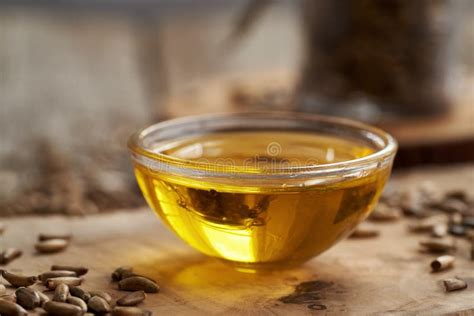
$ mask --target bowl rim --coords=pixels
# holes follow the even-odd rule
[[[366,169],[370,166],[378,165],[383,162],[392,162],[398,147],[396,140],[388,133],[376,127],[357,121],[345,118],[297,112],[262,111],[247,112],[213,113],[176,118],[156,123],[140,129],[130,136],[127,145],[132,155],[133,160],[152,169],[168,170],[169,172],[203,176],[222,177],[234,176],[248,178],[266,178],[271,177],[282,178],[308,176],[314,177]],[[217,163],[189,160],[151,151],[145,147],[142,140],[150,133],[175,126],[180,126],[198,121],[215,120],[223,120],[231,118],[254,118],[258,116],[264,119],[285,119],[321,122],[348,127],[374,134],[385,141],[384,147],[366,156],[341,162],[321,164],[265,168],[252,167],[240,165],[225,165]]]

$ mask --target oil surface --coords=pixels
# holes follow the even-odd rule
[[[238,177],[224,184],[214,180],[192,180],[153,171],[136,163],[135,171],[138,182],[148,203],[170,228],[193,247],[208,255],[245,263],[272,263],[277,265],[303,261],[327,249],[338,240],[347,235],[355,225],[368,215],[378,198],[390,172],[389,166],[361,177],[341,179],[327,184],[302,183],[296,186],[279,181],[269,186],[245,186]],[[178,158],[242,166],[275,167],[286,165],[297,166],[338,162],[362,157],[372,153],[373,149],[361,143],[325,136],[299,132],[226,132],[185,138],[155,147],[156,151]]]

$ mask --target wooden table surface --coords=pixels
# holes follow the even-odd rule
[[[327,252],[300,267],[289,270],[255,274],[238,272],[221,262],[201,255],[183,243],[163,226],[151,211],[147,210],[123,211],[80,218],[50,217],[27,217],[3,219],[8,228],[0,239],[0,248],[17,247],[24,250],[24,255],[7,266],[9,270],[29,274],[35,274],[49,269],[51,264],[85,265],[90,268],[83,286],[87,289],[109,290],[117,298],[120,294],[109,280],[110,271],[121,265],[133,265],[138,272],[155,278],[163,289],[157,294],[150,294],[143,306],[154,311],[156,315],[237,315],[278,315],[322,313],[332,315],[374,315],[387,314],[394,315],[437,314],[474,315],[474,261],[469,261],[469,248],[467,240],[459,240],[455,269],[435,274],[430,273],[429,263],[434,256],[418,252],[418,241],[422,236],[409,234],[406,229],[407,219],[388,224],[376,224],[381,230],[381,237],[366,240],[352,239],[343,241]],[[464,165],[450,168],[421,170],[396,174],[392,180],[393,184],[408,186],[418,184],[426,180],[433,181],[444,189],[465,187],[474,190],[474,165]],[[75,235],[71,246],[63,253],[51,255],[36,255],[33,247],[37,234],[43,232],[70,232]],[[315,280],[315,297],[301,304],[286,304],[278,299],[293,292],[297,284]],[[468,280],[468,289],[457,292],[445,293],[440,281],[444,278],[459,276]],[[307,306],[324,310],[313,310]]]

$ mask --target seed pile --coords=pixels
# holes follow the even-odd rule
[[[474,198],[464,190],[455,190],[443,192],[430,182],[425,182],[416,189],[410,188],[406,191],[399,191],[392,189],[386,190],[380,199],[379,204],[368,220],[375,223],[396,221],[404,216],[410,219],[406,230],[412,234],[422,235],[426,238],[419,241],[419,249],[422,253],[442,255],[433,260],[430,265],[432,272],[444,271],[454,267],[455,258],[458,243],[468,241],[471,246],[470,258],[474,261]],[[379,235],[379,231],[375,228],[369,226],[365,223],[357,228],[350,238],[371,238]],[[460,290],[467,287],[466,282],[457,277],[444,280],[446,291]]]
[[[120,267],[111,272],[111,281],[117,284],[117,290],[130,292],[115,300],[108,292],[99,290],[86,290],[81,287],[89,268],[81,266],[59,265],[52,265],[50,271],[46,271],[37,275],[24,275],[13,273],[4,269],[0,269],[0,276],[12,287],[16,289],[13,294],[7,294],[5,285],[0,283],[0,316],[18,316],[27,315],[27,311],[42,309],[49,315],[56,315],[61,316],[65,315],[106,314],[128,316],[147,316],[153,314],[149,311],[135,306],[146,300],[146,293],[158,293],[160,288],[154,280],[148,277],[135,273],[132,267]],[[39,234],[35,248],[38,253],[53,253],[65,250],[72,239],[72,234]],[[15,248],[9,248],[0,253],[0,265],[5,265],[22,255],[22,251]],[[38,286],[46,288],[44,292],[38,289]]]
[[[119,290],[130,292],[115,300],[108,292],[99,290],[86,290],[80,286],[84,281],[84,276],[89,270],[84,267],[65,266],[53,265],[50,271],[46,271],[37,276],[30,276],[18,275],[5,270],[0,270],[1,275],[12,287],[16,288],[14,294],[6,294],[6,287],[0,283],[0,315],[11,316],[20,316],[27,315],[29,310],[37,312],[42,309],[49,315],[98,315],[109,314],[113,316],[146,316],[153,315],[151,311],[138,307],[140,303],[144,302],[148,293],[158,293],[160,289],[156,282],[148,277],[135,273],[131,267],[120,267],[113,271],[111,276],[112,282],[116,283]],[[40,284],[46,288],[44,292],[35,287]]]
[[[85,167],[70,157],[58,147],[47,141],[41,141],[36,144],[34,153],[35,169],[24,179],[19,174],[25,174],[25,170],[20,166],[15,167],[16,175],[11,181],[19,184],[17,189],[7,199],[0,198],[0,216],[11,215],[15,216],[29,214],[55,214],[78,215],[89,214],[126,208],[132,209],[145,205],[131,172],[123,172],[130,161],[116,158],[125,156],[121,152],[118,156],[116,150],[109,148],[110,153],[102,147],[98,152],[93,151],[90,156],[95,158],[93,163],[88,163]],[[99,168],[97,161],[101,162]]]

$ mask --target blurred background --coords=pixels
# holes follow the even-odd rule
[[[259,0],[101,0],[45,0],[41,1],[3,0],[0,4],[0,215],[63,213],[77,215],[141,206],[143,202],[132,175],[125,142],[133,131],[148,124],[175,117],[213,112],[263,110],[294,111],[350,117],[380,126],[395,135],[401,145],[395,168],[415,168],[430,164],[441,165],[474,161],[474,0],[352,0],[342,1],[320,0],[281,1]]]

